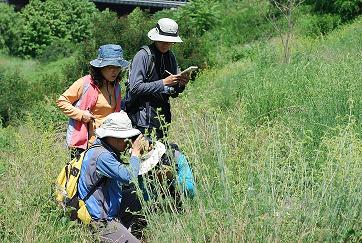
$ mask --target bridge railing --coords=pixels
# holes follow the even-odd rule
[[[152,7],[169,8],[182,6],[186,4],[188,0],[91,0],[94,2],[104,3],[108,3],[124,5],[132,5],[143,6]]]

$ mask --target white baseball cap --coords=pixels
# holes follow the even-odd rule
[[[139,175],[142,175],[153,169],[157,164],[160,160],[163,155],[166,151],[166,148],[164,144],[160,142],[156,141],[153,146],[153,149],[145,155],[141,162],[140,166]]]
[[[151,29],[148,33],[148,37],[153,41],[158,41],[174,43],[178,42],[182,42],[182,41],[178,34],[178,24],[173,20],[169,18],[161,18],[158,22],[155,28]]]
[[[108,137],[121,138],[130,138],[140,134],[141,132],[137,129],[133,129],[131,121],[128,116],[124,111],[119,111],[121,112],[117,112],[109,114],[99,128],[98,127],[95,131],[96,136],[100,138]]]

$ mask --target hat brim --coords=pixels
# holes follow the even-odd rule
[[[124,68],[127,68],[129,66],[129,62],[123,59],[115,60],[102,60],[97,58],[97,59],[92,60],[90,63],[93,67],[97,67],[99,68],[107,66],[116,66]]]
[[[155,27],[148,32],[148,37],[153,41],[158,41],[174,43],[179,43],[183,42],[179,36],[175,37],[174,36],[170,36],[160,35]]]
[[[160,142],[156,141],[152,150],[146,154],[147,159],[143,160],[140,165],[139,175],[142,175],[148,172],[154,168],[158,163],[163,155],[166,151],[166,149],[165,145]]]
[[[119,138],[130,138],[140,134],[142,133],[137,129],[133,129],[125,131],[113,131],[107,130],[101,127],[100,127],[95,130],[95,132],[96,136],[100,138],[108,137]]]

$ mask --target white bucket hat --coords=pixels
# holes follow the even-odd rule
[[[131,121],[128,116],[124,111],[119,111],[121,112],[117,112],[109,114],[99,128],[98,127],[95,131],[96,136],[100,138],[108,137],[121,138],[128,138],[133,137],[140,134],[141,132],[137,129],[133,129]]]
[[[153,146],[154,146],[152,150],[145,155],[140,165],[139,175],[142,175],[153,169],[157,164],[160,160],[162,156],[166,151],[166,149],[165,145],[160,142],[156,141]]]
[[[148,37],[153,41],[172,42],[170,43],[182,42],[182,41],[178,34],[178,25],[174,20],[167,18],[163,18],[158,21],[158,22],[155,28],[151,29],[148,33]]]

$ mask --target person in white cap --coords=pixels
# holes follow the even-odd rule
[[[151,45],[143,46],[138,52],[133,59],[130,70],[126,97],[125,98],[125,109],[131,119],[134,126],[144,134],[150,133],[154,130],[158,139],[165,137],[165,125],[171,123],[171,114],[169,97],[177,97],[179,93],[183,92],[190,78],[188,74],[180,75],[175,56],[170,49],[174,43],[178,43],[182,42],[178,30],[178,25],[174,20],[167,18],[161,18],[155,27],[148,32],[148,36],[153,42]]]
[[[96,138],[95,142],[85,154],[80,173],[78,187],[79,199],[85,201],[86,208],[92,219],[91,223],[101,227],[96,227],[102,241],[111,242],[140,242],[127,229],[130,225],[129,221],[126,226],[119,216],[127,207],[132,211],[139,211],[141,207],[140,203],[135,193],[127,193],[122,191],[124,186],[129,184],[133,179],[137,177],[140,171],[140,156],[144,149],[147,150],[148,143],[143,143],[143,136],[139,130],[133,128],[130,120],[126,113],[122,111],[108,115],[100,127],[95,130]],[[129,165],[125,165],[120,158],[120,153],[126,150],[128,146],[130,137],[133,140]]]

